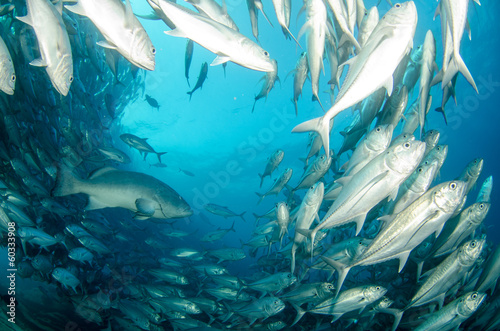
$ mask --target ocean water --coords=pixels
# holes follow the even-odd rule
[[[267,97],[257,101],[253,112],[254,99],[261,89],[263,73],[229,63],[225,69],[221,66],[209,66],[207,80],[191,97],[186,93],[194,87],[203,62],[211,63],[216,56],[196,43],[189,72],[189,87],[184,76],[185,39],[166,35],[164,31],[170,29],[161,21],[139,19],[156,48],[156,69],[151,72],[139,71],[136,86],[127,75],[128,89],[108,84],[105,91],[85,96],[100,106],[96,108],[107,128],[93,127],[114,147],[124,151],[132,161],[127,164],[110,164],[120,169],[148,174],[169,185],[188,203],[193,212],[192,216],[167,221],[135,220],[129,212],[120,208],[99,210],[115,231],[97,237],[114,253],[98,257],[92,266],[77,264],[67,259],[67,251],[60,243],[45,250],[28,244],[28,251],[19,255],[19,260],[30,261],[39,254],[51,257],[52,268],[73,266],[77,270],[80,283],[76,293],[55,281],[49,272],[16,278],[17,324],[3,322],[0,327],[21,330],[61,330],[138,329],[137,325],[118,308],[120,300],[135,300],[146,306],[148,298],[134,298],[129,287],[156,283],[147,271],[158,266],[158,258],[169,257],[172,250],[186,247],[202,251],[228,247],[243,248],[247,256],[244,260],[222,263],[232,275],[248,280],[265,277],[261,272],[289,272],[288,256],[277,255],[279,243],[272,244],[271,254],[282,260],[276,268],[256,267],[257,260],[268,255],[267,248],[260,248],[253,254],[244,244],[251,240],[256,227],[255,216],[264,214],[287,197],[283,192],[264,198],[261,203],[256,193],[264,193],[283,170],[289,167],[294,170],[289,186],[296,187],[305,168],[302,159],[307,155],[308,133],[291,133],[296,125],[324,114],[318,103],[311,100],[311,84],[309,78],[305,83],[296,116],[292,100],[293,70],[300,55],[305,49],[305,37],[299,39],[302,48],[284,37],[278,24],[271,1],[264,0],[263,5],[273,27],[259,13],[259,44],[278,62],[278,81]],[[500,102],[500,65],[497,60],[500,44],[496,14],[500,12],[500,2],[483,0],[480,5],[470,3],[468,16],[472,39],[464,33],[460,52],[479,89],[478,95],[460,73],[456,85],[456,106],[451,99],[446,106],[448,125],[444,123],[442,115],[433,110],[442,104],[440,84],[430,89],[433,99],[425,129],[437,129],[441,132],[440,144],[448,144],[448,155],[436,183],[444,182],[458,177],[469,162],[476,158],[484,159],[483,170],[469,196],[466,207],[474,202],[482,183],[489,176],[493,177],[491,208],[480,231],[486,234],[490,250],[500,243],[500,228],[497,223],[500,212],[495,181],[500,178],[498,147],[500,138],[498,106]],[[414,39],[414,46],[422,44],[428,29],[432,30],[437,42],[437,66],[442,67],[442,51],[440,18],[433,19],[438,2],[417,0],[418,23]],[[393,324],[391,315],[375,315],[381,325],[351,323],[345,318],[329,326],[328,320],[313,314],[307,314],[295,329],[314,329],[318,320],[325,322],[319,328],[355,328],[388,329]],[[65,222],[76,223],[84,211],[76,209],[76,215],[59,217],[36,213],[40,205],[25,191],[32,205],[27,213],[42,220],[37,225],[52,234],[63,231]],[[253,40],[246,0],[226,0],[227,10],[243,34]],[[125,132],[144,138],[158,152],[168,152],[160,158],[165,167],[158,167],[156,154],[145,157],[119,139]],[[93,310],[101,318],[98,322],[78,309],[87,296],[104,292],[112,303],[110,307],[100,307]],[[340,149],[343,139],[340,133],[353,119],[353,111],[347,110],[336,116],[329,145],[336,152]],[[261,188],[259,173],[263,173],[268,157],[279,148],[284,151],[283,161],[270,177],[265,178]],[[329,63],[325,60],[319,83],[320,99],[326,111],[333,105],[328,93]],[[211,326],[222,329],[264,329],[262,320],[250,326],[248,320],[224,322],[220,318]],[[204,276],[185,271],[193,285],[184,288],[190,297],[199,295],[201,289],[212,286]],[[101,99],[105,93],[113,94],[120,101],[121,115],[111,121]],[[301,1],[292,1],[291,32],[297,37],[306,15],[299,15]],[[209,213],[204,207],[208,204],[224,206],[243,217],[226,218]],[[200,241],[207,232],[231,227],[235,229],[213,244]],[[328,273],[311,270],[307,276],[302,267],[297,275],[306,282],[329,280]],[[285,310],[269,320],[285,322],[289,330],[296,313],[288,303]],[[55,200],[69,207],[83,209],[85,199],[60,197]],[[132,1],[135,14],[147,14],[152,10],[146,1]],[[366,9],[378,4],[380,17],[390,9],[388,2],[365,0]],[[13,108],[29,104],[35,114],[39,106],[16,95],[15,102],[7,103]],[[160,231],[174,230],[190,232],[189,237],[175,238],[158,235]],[[161,241],[166,248],[154,247],[145,243],[151,236]],[[153,329],[173,329],[167,317]],[[152,107],[145,99],[146,94],[159,101],[159,109]],[[130,75],[127,61],[121,57],[119,64],[125,74]],[[337,160],[338,166],[347,161],[352,152],[346,152]],[[2,295],[6,301],[8,284],[2,276]],[[206,323],[211,319],[204,314],[190,316]],[[404,279],[402,288],[415,287],[415,281]],[[348,287],[366,284],[366,280],[356,282],[353,276]],[[418,85],[410,96],[409,106],[418,96]],[[348,230],[341,230],[336,236],[344,239],[350,236]],[[415,326],[406,319],[400,328],[407,330]],[[387,295],[400,295],[399,289],[391,288]],[[80,20],[80,29],[88,29],[88,21]],[[63,101],[54,89],[57,108]],[[178,259],[186,268],[196,263]],[[330,171],[324,178],[328,182],[334,178]],[[306,190],[300,190],[296,192],[301,200]],[[89,74],[78,67],[81,78]],[[472,327],[472,321],[467,327],[482,329],[486,324]],[[394,137],[401,131],[401,123],[395,130]],[[47,190],[51,190],[54,182],[49,180]],[[88,173],[96,166],[84,166]],[[2,256],[7,266],[7,250]],[[118,324],[115,317],[126,319]],[[107,74],[105,79],[111,81],[113,76]],[[73,86],[69,96],[76,93]],[[38,71],[35,78],[45,73]],[[4,133],[5,143],[10,138]],[[96,85],[105,85],[96,79]],[[330,281],[335,284],[336,275]]]

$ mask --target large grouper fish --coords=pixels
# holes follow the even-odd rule
[[[187,202],[172,188],[155,178],[145,174],[135,172],[118,170],[111,167],[105,167],[95,171],[86,179],[77,178],[69,168],[61,168],[58,172],[57,181],[52,192],[53,196],[64,196],[81,193],[88,195],[89,199],[85,210],[92,210],[112,207],[120,207],[136,212],[136,218],[156,218],[161,219],[180,218],[189,216],[193,213]]]

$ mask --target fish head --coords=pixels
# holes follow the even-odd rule
[[[281,162],[283,159],[284,155],[284,151],[280,149],[273,154],[274,163],[277,164],[281,163]]]
[[[285,306],[284,302],[278,298],[274,297],[268,297],[270,298],[266,298],[265,309],[267,313],[271,316],[277,314],[283,310],[284,310]]]
[[[61,95],[66,96],[68,93],[72,82],[74,78],[73,73],[73,62],[71,54],[64,54],[60,59],[56,67],[53,72],[51,66],[47,67],[48,72],[52,82],[55,88]]]
[[[426,132],[423,139],[425,142],[427,146],[429,146],[430,149],[434,148],[437,144],[440,138],[440,132],[437,130],[430,130]]]
[[[462,245],[459,249],[458,259],[461,265],[470,266],[478,259],[485,245],[486,241],[485,239],[475,239],[470,241],[469,241]]]
[[[371,286],[367,286],[363,291],[363,295],[369,302],[373,302],[379,299],[383,296],[384,296],[387,291],[387,289],[381,286],[369,285]]]
[[[438,161],[434,159],[434,160],[430,161],[426,161],[416,169],[414,175],[415,173],[416,178],[415,179],[414,185],[417,185],[419,189],[420,188],[428,185],[435,174],[438,166]]]
[[[403,174],[411,174],[419,164],[423,157],[425,149],[425,143],[415,140],[413,141],[407,141],[394,146],[386,151],[385,158],[387,166],[392,170],[398,173]]]
[[[291,178],[293,171],[291,168],[287,168],[284,172],[283,174],[283,178],[284,178],[286,182]]]
[[[480,174],[482,170],[483,166],[483,159],[481,158],[477,158],[468,164],[467,169],[467,173],[472,177],[478,177]]]
[[[439,168],[443,165],[445,160],[447,156],[448,150],[448,145],[439,145],[432,149],[432,150],[429,154],[431,158],[438,160],[438,168]]]
[[[324,183],[320,181],[314,184],[314,185],[310,187],[304,198],[304,199],[308,205],[311,205],[321,203],[322,200],[324,195]]]
[[[186,304],[186,312],[189,314],[200,314],[202,313],[201,309],[194,303],[190,302]]]
[[[326,293],[334,293],[335,287],[332,283],[321,283],[320,287],[321,291],[321,292]]]
[[[4,92],[9,95],[13,95],[15,89],[16,77],[11,58],[4,58],[0,60],[0,89]]]
[[[466,294],[459,299],[459,303],[457,309],[460,315],[465,316],[469,316],[476,311],[483,302],[486,297],[486,293],[475,292],[471,292]]]
[[[249,61],[244,61],[247,68],[258,71],[269,72],[276,72],[277,68],[276,64],[271,59],[269,53],[251,40],[247,38],[241,39],[241,45],[245,51],[244,50],[245,55],[243,56]]]
[[[283,273],[282,277],[282,284],[286,287],[290,286],[297,282],[297,277],[295,276],[291,273]]]
[[[389,308],[394,302],[394,301],[384,296],[378,303],[377,308],[383,308],[381,309]]]
[[[444,183],[433,193],[433,198],[436,205],[445,213],[450,214],[454,212],[459,204],[461,203],[463,198],[464,198],[467,186],[466,182],[456,180]]]
[[[153,71],[155,68],[155,58],[156,50],[151,41],[149,37],[144,29],[136,29],[132,41],[130,54],[131,58],[131,62],[137,66],[143,69]]]
[[[177,283],[181,285],[188,285],[189,283],[188,279],[184,276],[179,276],[177,279]]]
[[[392,137],[394,127],[391,123],[387,125],[381,125],[376,127],[367,135],[366,140],[367,147],[371,150],[378,151],[385,150],[390,144]]]
[[[398,25],[405,26],[412,26],[414,31],[416,27],[417,19],[418,21],[417,11],[416,7],[413,1],[409,1],[402,3],[397,3],[382,17],[382,21],[386,24],[392,26]]]
[[[487,202],[479,202],[471,206],[473,215],[472,220],[481,222],[486,216],[490,208],[491,204]]]

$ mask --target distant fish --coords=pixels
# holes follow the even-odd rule
[[[187,95],[188,93],[190,97],[188,98],[191,100],[192,95],[198,88],[202,88],[203,84],[207,77],[208,67],[208,66],[207,62],[204,62],[201,67],[199,76],[195,86],[191,91],[187,92]]]
[[[160,168],[166,168],[167,166],[166,164],[160,163],[159,162],[157,163],[152,164],[149,166],[152,166]]]
[[[189,87],[190,87],[189,78],[189,70],[192,60],[193,54],[194,42],[190,39],[188,39],[186,44],[185,63],[185,77],[187,81]]]
[[[144,161],[149,153],[152,153],[157,154],[158,159],[161,164],[161,157],[162,155],[168,153],[166,152],[157,152],[145,141],[149,138],[140,138],[132,134],[122,134],[120,137],[126,144],[138,150],[141,154],[144,153]]]
[[[279,165],[282,161],[284,156],[284,151],[280,149],[278,149],[269,157],[263,174],[258,174],[261,179],[260,186],[261,187],[262,187],[263,181],[266,176],[270,176],[271,177],[273,171],[276,170]]]
[[[149,105],[155,108],[159,111],[160,106],[157,100],[149,95],[147,94],[146,93],[145,98]]]
[[[188,176],[193,177],[195,177],[195,174],[189,171],[179,168],[179,172],[181,172]]]
[[[237,217],[235,216],[241,217],[244,221],[246,220],[242,217],[246,212],[246,211],[240,214],[237,214],[227,208],[227,207],[209,203],[204,206],[205,209],[209,212],[216,215],[222,216],[226,218],[231,217]]]

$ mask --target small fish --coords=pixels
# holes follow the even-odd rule
[[[195,87],[190,91],[186,93],[190,96],[189,99],[190,101],[192,96],[192,95],[198,88],[202,88],[203,84],[207,77],[208,67],[208,66],[207,62],[204,62],[201,67],[197,82],[196,83]]]
[[[147,94],[146,93],[145,98],[149,105],[155,108],[159,111],[160,107],[159,103],[158,102],[155,98],[152,97]]]
[[[179,168],[179,172],[181,172],[186,175],[191,177],[195,177],[195,174],[189,171]]]
[[[186,44],[185,63],[185,77],[187,81],[189,87],[190,87],[189,78],[189,71],[192,60],[193,54],[194,42],[190,39],[188,39]]]

